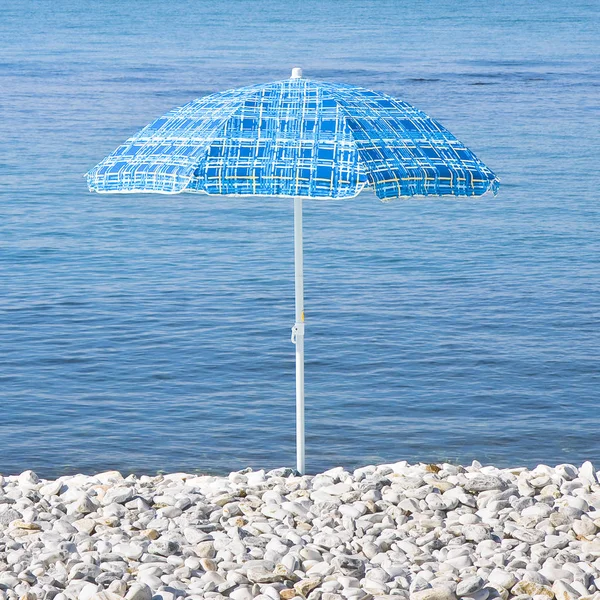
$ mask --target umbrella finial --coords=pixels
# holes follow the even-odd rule
[[[298,67],[296,67],[292,69],[291,78],[293,79],[297,79],[302,78],[302,69]]]

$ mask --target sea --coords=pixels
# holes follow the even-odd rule
[[[175,472],[224,474],[234,470],[295,466],[294,346],[289,342],[294,316],[293,209],[291,199],[210,197],[199,195],[99,195],[88,192],[84,173],[137,130],[174,107],[215,91],[287,78],[294,66],[313,79],[354,84],[400,97],[442,122],[501,178],[500,193],[475,199],[413,198],[382,203],[369,191],[349,201],[304,201],[307,473],[386,462],[477,462],[505,467],[600,461],[600,4],[595,0],[441,0],[434,2],[398,0],[133,0],[16,0],[0,5],[0,473],[7,475],[30,469],[47,478],[112,469],[139,474]]]

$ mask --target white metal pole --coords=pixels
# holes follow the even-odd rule
[[[296,346],[296,440],[297,470],[300,474],[304,474],[305,468],[305,432],[304,409],[304,304],[303,281],[303,251],[302,228],[302,197],[294,197],[294,250],[295,260],[295,324],[292,330],[292,340]]]

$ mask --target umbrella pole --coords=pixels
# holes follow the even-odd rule
[[[300,474],[304,474],[305,468],[305,433],[304,410],[304,304],[303,281],[303,252],[302,229],[302,197],[294,197],[294,245],[295,267],[295,323],[292,329],[292,340],[296,347],[296,442],[297,470]]]

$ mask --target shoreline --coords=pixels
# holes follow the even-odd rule
[[[338,467],[313,476],[296,476],[291,469],[234,472],[224,476],[177,473],[153,476],[123,476],[116,471],[43,480],[30,471],[0,478],[0,600],[175,600],[179,598],[231,598],[235,600],[367,600],[386,597],[402,600],[507,600],[514,597],[523,600],[600,600],[600,479],[592,464],[504,468],[472,466],[412,464],[402,462],[362,467],[350,472]]]

